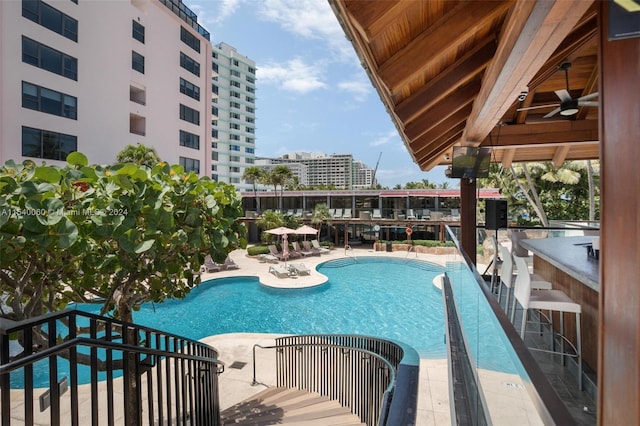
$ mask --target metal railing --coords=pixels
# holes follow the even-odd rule
[[[75,310],[68,310],[20,322],[0,319],[0,420],[2,425],[23,424],[79,425],[91,420],[92,424],[105,423],[109,425],[176,424],[219,425],[220,421],[218,378],[224,367],[213,348],[196,341],[145,327]]]
[[[416,362],[408,361],[405,355],[407,349],[394,342],[365,336],[347,335],[304,335],[277,338],[274,346],[254,345],[254,375],[253,384],[257,384],[255,348],[268,349],[276,349],[276,386],[308,390],[340,402],[342,406],[347,407],[364,423],[370,426],[400,424],[388,419],[401,417],[403,424],[412,424],[415,420],[418,366]],[[402,395],[395,402],[394,395]],[[407,413],[412,418],[406,418]]]

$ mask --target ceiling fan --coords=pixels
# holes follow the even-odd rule
[[[571,62],[563,62],[559,68],[565,72],[566,85],[566,89],[558,90],[554,91],[560,100],[560,103],[521,108],[517,109],[517,111],[521,111],[534,109],[545,108],[555,106],[557,107],[542,118],[549,118],[559,113],[563,116],[570,116],[574,115],[579,111],[579,107],[597,107],[600,102],[591,100],[598,97],[598,91],[578,98],[572,98],[569,91],[569,85],[568,70],[571,66]]]

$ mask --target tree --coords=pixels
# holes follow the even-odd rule
[[[67,157],[67,167],[37,166],[32,162],[24,162],[21,166],[9,161],[0,171],[0,289],[13,309],[11,317],[19,319],[63,308],[70,301],[85,301],[93,296],[104,300],[101,314],[109,313],[127,322],[133,322],[132,313],[145,301],[161,302],[166,298],[182,298],[200,282],[199,270],[206,254],[221,262],[232,249],[246,246],[244,225],[235,220],[242,215],[241,202],[233,186],[185,172],[182,167],[159,163],[152,168],[129,163],[110,166],[88,166],[87,157],[75,151]],[[133,395],[138,395],[134,361],[130,362],[127,386]],[[126,409],[130,418],[137,419],[139,405],[135,399],[127,402]],[[45,347],[48,341],[44,328],[33,343]],[[127,341],[136,341],[131,334]]]
[[[282,187],[281,188],[279,199],[279,209],[282,210],[283,191],[286,184],[291,178],[293,174],[291,170],[287,167],[283,165],[278,165],[268,173],[265,180],[269,183],[274,186],[274,190],[277,196],[278,192],[278,186]]]
[[[321,203],[316,205],[312,214],[311,223],[315,225],[319,225],[318,239],[320,240],[321,232],[323,223],[327,222],[327,227],[332,227],[332,220],[331,222],[332,217],[326,204]]]
[[[265,173],[264,169],[260,168],[256,166],[251,166],[246,168],[243,174],[242,178],[243,180],[251,182],[253,187],[254,197],[256,209],[260,214],[260,205],[259,200],[257,196],[257,192],[256,183],[260,182],[264,180]]]
[[[154,148],[146,146],[142,144],[134,145],[127,145],[117,154],[116,161],[119,163],[133,163],[139,165],[143,165],[151,168],[152,167],[162,161],[161,160]]]

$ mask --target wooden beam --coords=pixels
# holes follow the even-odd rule
[[[599,138],[598,131],[599,129],[597,120],[564,120],[545,123],[528,124],[506,125],[494,128],[480,145],[483,146],[520,146],[527,145],[560,144],[578,142],[598,142]]]
[[[424,150],[428,148],[429,144],[438,139],[452,129],[462,125],[463,129],[466,118],[471,110],[471,104],[469,103],[463,108],[456,111],[445,120],[435,127],[418,138],[410,142],[411,151],[417,156],[422,155]]]
[[[501,163],[503,168],[510,168],[513,162],[516,153],[516,149],[506,149],[508,150],[504,150],[504,151]]]
[[[476,99],[463,136],[463,143],[477,145],[481,143],[506,112],[518,95],[528,84],[578,22],[591,5],[593,1],[575,0],[564,0],[537,2],[518,0],[512,9],[505,23],[504,35],[500,41],[495,59],[486,71],[484,78],[485,83]]]
[[[440,61],[441,57],[455,51],[478,31],[502,14],[511,6],[511,1],[472,1],[470,2],[462,2],[448,13],[434,25],[415,38],[406,46],[380,65],[378,72],[390,92],[395,93],[405,84],[423,74],[425,70],[430,68]]]
[[[430,109],[426,111],[418,118],[405,126],[405,134],[410,141],[414,140],[435,127],[444,121],[450,116],[461,109],[472,103],[475,95],[481,86],[481,81],[477,79],[466,84],[458,89],[455,93],[447,97]]]
[[[434,105],[455,92],[463,85],[476,78],[479,73],[483,72],[495,53],[497,44],[494,35],[483,40],[477,47],[470,51],[406,99],[397,105],[396,114],[404,123],[409,123]]]
[[[559,168],[564,162],[571,147],[567,145],[563,145],[556,148],[556,151],[553,157],[552,162],[554,166],[554,167]]]
[[[345,7],[352,18],[352,23],[358,30],[363,39],[369,42],[374,38],[385,28],[401,17],[407,6],[399,2],[392,2],[378,1],[374,2],[352,1],[345,1]]]

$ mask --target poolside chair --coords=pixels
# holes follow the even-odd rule
[[[289,270],[296,274],[297,275],[310,275],[310,269],[306,267],[303,263],[293,263],[289,265]]]
[[[414,209],[407,209],[406,215],[406,219],[416,220],[416,216],[413,210]]]
[[[261,254],[257,256],[260,262],[265,263],[278,263],[279,261],[277,257],[271,254]]]
[[[372,218],[373,219],[382,219],[381,213],[381,209],[373,209]]]
[[[335,209],[334,213],[333,214],[333,218],[336,219],[341,219],[343,216],[342,209]]]
[[[431,213],[430,209],[423,209],[421,217],[422,220],[430,220],[431,218]]]
[[[458,209],[451,209],[451,211],[450,215],[452,220],[460,220],[460,210]]]
[[[312,246],[316,249],[322,254],[323,253],[329,253],[330,250],[324,247],[321,247],[318,241],[318,240],[312,240],[311,242]]]
[[[302,249],[297,241],[295,241],[292,243],[294,251],[298,253],[302,256],[309,256],[313,255],[313,252],[309,250],[303,249]]]
[[[345,209],[342,215],[343,220],[344,219],[350,219],[352,218],[352,214],[351,209],[347,209],[349,208]]]
[[[273,265],[269,267],[269,273],[273,273],[276,277],[281,278],[286,278],[290,276],[290,271],[286,268],[282,266],[278,265]]]
[[[221,271],[222,267],[218,263],[214,262],[210,255],[206,255],[202,269],[203,272],[217,272]]]
[[[304,249],[305,252],[308,252],[315,256],[320,256],[321,254],[320,250],[314,247],[311,247],[310,243],[306,240],[302,242]]]
[[[225,270],[234,270],[239,268],[239,266],[228,256],[227,256],[222,266],[222,269]]]
[[[273,245],[268,245],[268,248],[272,256],[276,257],[279,260],[283,260],[284,258],[282,253],[277,250],[276,246],[272,244]]]

